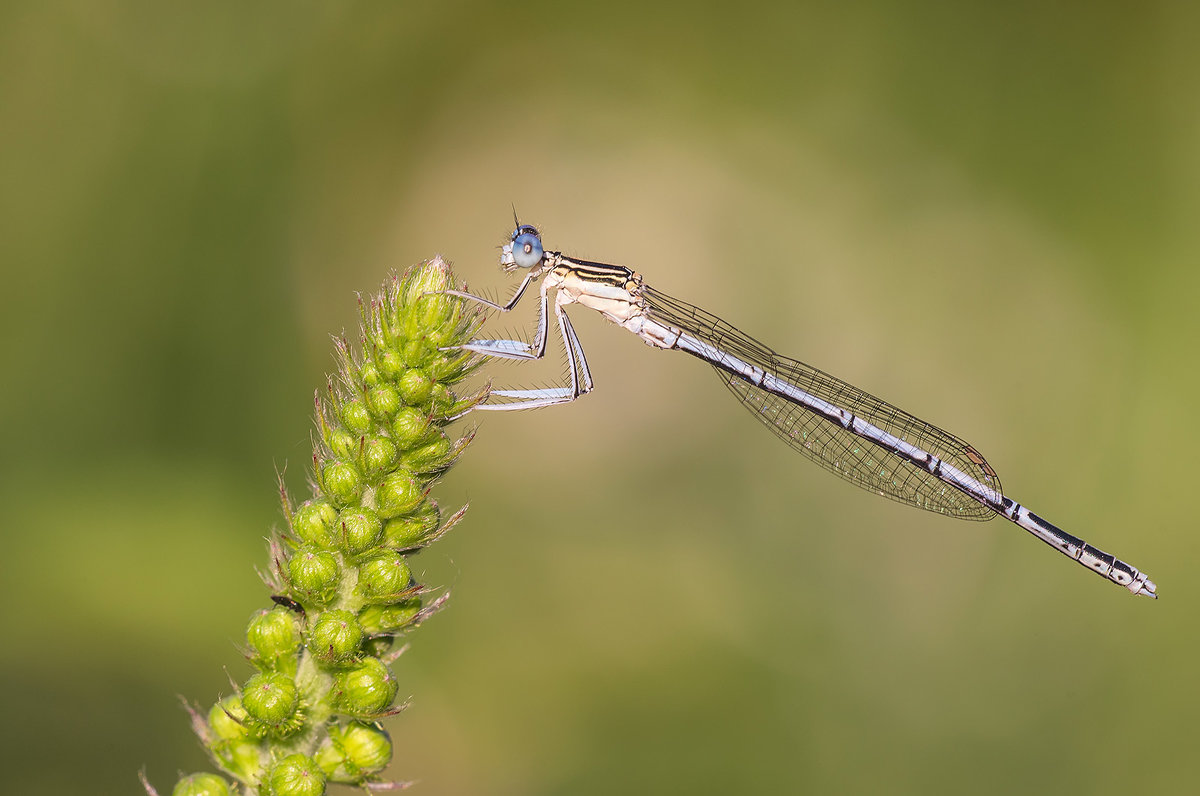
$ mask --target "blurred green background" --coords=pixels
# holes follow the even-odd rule
[[[1151,573],[1163,599],[1134,599],[1004,523],[963,524],[873,498],[804,461],[755,424],[698,361],[654,351],[585,311],[572,313],[596,377],[597,392],[569,408],[482,417],[475,447],[437,490],[443,506],[472,502],[467,521],[415,563],[424,581],[453,587],[451,607],[423,628],[395,669],[412,708],[388,724],[397,745],[394,777],[420,780],[420,794],[1181,793],[1192,779],[1197,717],[1196,344],[1200,339],[1200,62],[1196,5],[1180,3],[536,3],[426,2],[8,3],[0,11],[0,423],[0,493],[6,516],[0,583],[4,792],[135,793],[141,765],[165,793],[178,771],[208,768],[174,695],[209,703],[249,673],[236,648],[250,612],[268,603],[252,567],[266,563],[263,535],[278,521],[275,468],[303,493],[313,391],[333,364],[329,334],[356,325],[355,291],[373,290],[391,270],[442,252],[473,287],[505,295],[512,285],[495,266],[515,206],[554,249],[638,268],[656,287],[717,312],[778,349],[835,373],[971,440],[999,470],[1010,493],[1048,518]],[[541,365],[493,369],[497,382],[531,385],[555,378],[556,357]],[[533,307],[492,324],[498,334],[529,323]]]

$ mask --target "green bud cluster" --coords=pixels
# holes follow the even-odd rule
[[[389,667],[397,637],[414,628],[444,603],[445,595],[430,601],[431,589],[417,582],[407,558],[442,535],[462,517],[465,507],[446,518],[428,494],[433,483],[452,466],[471,439],[471,433],[453,441],[445,427],[475,406],[487,393],[460,394],[456,388],[478,365],[477,355],[457,350],[478,327],[479,314],[467,311],[462,300],[441,292],[455,287],[447,264],[437,258],[390,280],[379,294],[360,303],[362,326],[359,346],[336,339],[340,370],[317,400],[317,432],[312,463],[313,496],[296,507],[283,493],[287,526],[271,540],[272,571],[265,575],[277,605],[253,614],[246,631],[246,655],[258,671],[204,714],[190,707],[193,724],[215,764],[237,784],[204,772],[180,778],[174,794],[259,794],[263,796],[320,796],[330,783],[387,788],[378,778],[391,759],[392,743],[378,720],[395,712],[398,685]]]

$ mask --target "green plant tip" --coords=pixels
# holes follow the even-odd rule
[[[439,294],[453,286],[451,280],[449,267],[440,258],[425,263],[410,273],[404,287],[402,301],[404,305],[411,306],[426,298],[445,299],[449,297],[428,294]]]
[[[336,337],[339,372],[318,395],[312,470],[313,495],[296,507],[286,494],[282,495],[287,526],[270,540],[271,565],[263,576],[279,605],[254,612],[246,626],[246,657],[257,670],[234,695],[220,700],[202,717],[192,710],[194,728],[216,766],[235,784],[215,774],[183,775],[174,788],[175,796],[320,796],[330,781],[358,787],[365,792],[389,788],[377,779],[394,754],[390,737],[374,720],[390,714],[399,688],[384,659],[398,639],[428,615],[405,553],[431,543],[445,528],[429,489],[463,451],[471,435],[453,441],[444,427],[481,400],[482,394],[465,392],[459,383],[481,363],[480,355],[461,349],[473,336],[484,316],[442,292],[455,286],[447,265],[437,258],[388,281],[380,294],[360,300],[360,333]]]

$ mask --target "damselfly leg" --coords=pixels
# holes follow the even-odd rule
[[[485,403],[475,406],[477,410],[504,411],[533,409],[572,402],[593,389],[594,385],[581,344],[562,306],[555,302],[554,311],[566,354],[568,386],[536,389],[491,389],[489,395],[512,399],[502,403]],[[537,328],[532,345],[519,340],[474,340],[460,348],[488,356],[516,360],[539,360],[545,357],[548,335],[548,294],[544,289],[540,294]],[[508,312],[518,303],[526,288],[539,274],[535,272],[527,275],[512,298],[504,306],[464,291],[445,291],[451,295],[479,303],[501,312]]]

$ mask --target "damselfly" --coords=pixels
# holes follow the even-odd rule
[[[647,286],[641,275],[623,266],[581,260],[544,249],[538,229],[519,223],[502,251],[501,265],[505,272],[527,271],[513,297],[503,305],[463,291],[448,292],[505,313],[512,309],[536,280],[542,279],[537,327],[532,345],[519,340],[475,340],[462,348],[489,356],[520,360],[542,359],[548,340],[550,294],[554,292],[554,314],[565,349],[569,384],[551,389],[493,389],[488,396],[502,399],[475,407],[481,410],[521,410],[570,403],[594,387],[583,349],[564,308],[572,303],[588,307],[657,348],[684,351],[713,365],[724,383],[759,420],[795,450],[856,485],[908,505],[962,519],[987,520],[999,514],[1091,570],[1137,594],[1156,597],[1156,584],[1135,568],[1065,532],[1004,495],[996,472],[976,449],[959,438],[818,369],[783,356],[710,313]]]

